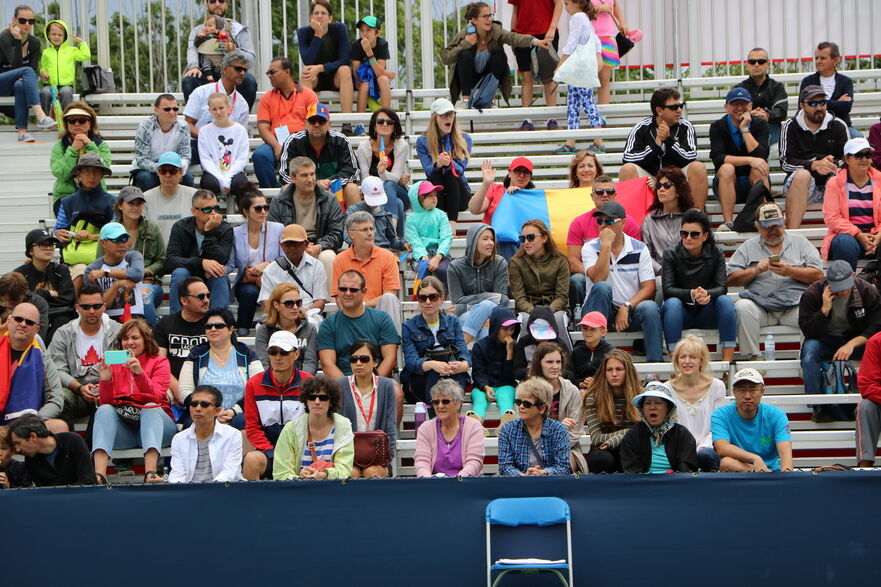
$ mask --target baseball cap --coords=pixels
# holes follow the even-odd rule
[[[505,320],[501,325],[502,327],[506,327],[515,325],[523,323],[521,321],[515,318],[510,318],[512,319]]]
[[[58,240],[48,231],[40,228],[36,228],[27,233],[26,238],[26,255],[29,255],[31,248],[35,245],[48,241],[52,241],[57,244]]]
[[[375,16],[369,15],[360,19],[355,25],[355,29],[357,29],[363,24],[369,27],[378,29],[379,27],[378,19]]]
[[[110,168],[104,165],[103,161],[98,153],[94,152],[86,152],[79,157],[77,164],[74,168],[74,171],[86,167],[92,167],[101,169],[106,175],[110,175],[112,172]]]
[[[422,181],[419,185],[417,192],[417,196],[423,196],[433,192],[443,191],[444,187],[435,185],[428,181]]]
[[[740,87],[735,87],[728,91],[726,98],[726,104],[736,101],[752,102],[752,97],[750,93],[744,88]]]
[[[768,228],[771,226],[784,224],[784,218],[782,209],[777,205],[773,203],[765,203],[757,209],[756,220],[762,228]]]
[[[430,110],[432,115],[438,114],[439,115],[447,114],[447,113],[455,111],[455,108],[452,102],[447,99],[443,98],[437,98],[431,105]]]
[[[579,325],[597,328],[601,327],[604,328],[608,328],[607,317],[598,311],[591,311],[584,316],[579,323]]]
[[[125,228],[122,224],[115,222],[111,222],[106,224],[101,228],[99,238],[101,240],[110,239],[114,239],[124,235],[132,236],[125,230]]]
[[[827,283],[833,293],[837,293],[849,290],[853,287],[854,283],[853,269],[847,261],[841,260],[835,260],[829,264],[826,274]]]
[[[301,225],[295,224],[288,224],[283,230],[280,243],[291,242],[304,242],[308,240],[308,236],[306,230]]]
[[[764,385],[764,381],[762,375],[756,370],[752,368],[745,368],[736,372],[733,378],[732,387],[741,381],[747,381]]]
[[[594,217],[602,215],[612,218],[626,218],[626,212],[624,208],[620,203],[613,201],[607,201],[602,204],[593,214]]]
[[[853,155],[859,152],[867,149],[874,152],[874,150],[866,139],[862,137],[854,138],[847,141],[844,147],[844,155]]]
[[[131,202],[138,199],[146,201],[145,196],[141,189],[136,186],[125,186],[119,191],[118,198],[118,202]]]
[[[319,103],[315,103],[308,106],[306,114],[306,121],[314,117],[320,117],[326,120],[330,120],[330,116],[329,111],[326,105]]]
[[[275,347],[288,352],[297,349],[299,349],[300,343],[299,339],[291,332],[284,330],[280,330],[271,335],[267,347],[268,348]]]
[[[673,406],[675,405],[672,399],[672,393],[667,385],[658,381],[652,381],[647,383],[643,392],[632,399],[631,404],[635,407],[640,408],[643,400],[648,397],[654,397],[663,399]]]
[[[546,319],[538,318],[533,321],[529,326],[529,330],[532,336],[537,340],[554,340],[558,337],[555,329]]]
[[[369,176],[362,181],[360,189],[364,197],[365,203],[370,206],[378,206],[386,204],[388,199],[384,189],[382,180],[374,176]]]
[[[804,102],[812,98],[820,96],[826,99],[826,92],[820,85],[812,84],[813,85],[808,85],[803,88],[800,93],[799,101]]]
[[[183,168],[183,163],[181,158],[178,153],[172,151],[168,151],[161,154],[157,162],[157,167],[161,167],[167,165],[173,166],[179,168]]]
[[[524,168],[528,169],[530,173],[534,172],[533,164],[530,159],[526,157],[521,156],[515,158],[511,163],[508,169],[510,172],[518,168]]]

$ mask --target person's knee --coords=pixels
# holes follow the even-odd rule
[[[735,167],[731,164],[725,163],[718,169],[716,174],[718,178],[720,183],[723,181],[729,182],[733,182],[735,177]]]
[[[591,290],[591,295],[600,296],[605,296],[611,298],[613,294],[613,290],[610,283],[605,281],[593,284]]]
[[[739,472],[743,470],[743,464],[738,460],[731,457],[723,457],[720,462],[719,469],[720,472]]]

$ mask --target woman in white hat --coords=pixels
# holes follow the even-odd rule
[[[687,429],[676,421],[676,407],[672,399],[672,393],[666,384],[658,382],[649,382],[642,393],[634,398],[630,403],[640,411],[641,423],[631,428],[625,435],[621,443],[620,452],[622,467],[625,473],[694,472],[698,470],[695,438]]]
[[[50,156],[50,169],[56,180],[52,193],[55,206],[63,197],[78,191],[74,179],[74,170],[81,155],[87,152],[94,152],[99,154],[105,166],[111,166],[111,152],[109,146],[103,139],[98,129],[97,114],[86,102],[74,101],[63,111],[63,128]],[[103,180],[100,187],[106,190]],[[53,210],[57,212],[57,206]]]

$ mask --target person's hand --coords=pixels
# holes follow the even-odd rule
[[[743,132],[749,130],[750,124],[752,120],[751,113],[746,111],[742,116],[738,129]]]
[[[534,467],[529,467],[525,473],[526,476],[545,476],[549,474],[538,466],[532,466]]]
[[[76,151],[81,151],[84,147],[88,138],[86,135],[80,134],[76,134],[73,138],[71,142],[71,147]]]
[[[619,308],[616,314],[615,321],[615,325],[616,331],[621,332],[625,332],[629,325],[629,311],[626,306],[622,305]]]
[[[579,384],[579,388],[582,389],[588,389],[589,387],[592,383],[594,378],[592,377],[587,377],[580,383]]]
[[[88,402],[97,403],[99,399],[99,394],[97,390],[98,385],[93,383],[81,384],[77,391],[82,398]]]
[[[750,111],[751,116],[761,118],[768,122],[769,119],[769,115],[762,107],[757,107]]]
[[[372,52],[369,40],[362,38],[360,41],[361,46],[365,54],[365,59],[369,59],[367,56],[371,54]]]
[[[443,258],[443,256],[439,254],[435,254],[429,261],[428,266],[428,272],[434,272],[438,268],[439,264]]]
[[[92,235],[86,229],[81,229],[75,233],[74,238],[79,241],[84,241],[89,240]],[[97,236],[99,235],[94,235]]]
[[[314,16],[310,16],[310,28],[312,28],[314,32],[316,37],[323,38],[327,34],[329,27],[329,23],[323,20],[320,20]]]
[[[300,479],[311,479],[315,477],[317,471],[310,466],[306,466],[301,469],[300,474]]]
[[[493,388],[489,386],[485,386],[484,389],[488,401],[495,401],[495,394]]]
[[[99,269],[95,269],[90,271],[88,276],[90,281],[96,281],[104,276],[104,272]]]
[[[615,232],[611,227],[605,226],[600,230],[599,239],[600,239],[601,247],[611,247],[615,239]]]
[[[235,49],[235,45],[232,39],[228,39],[226,40],[221,42],[222,47],[222,51],[227,52],[229,52]]]
[[[235,415],[234,410],[230,409],[225,409],[220,412],[216,418],[218,422],[225,424],[232,420]]]
[[[111,366],[107,365],[102,358],[98,365],[99,369],[99,381],[111,381],[112,377],[112,370]]]
[[[822,298],[821,313],[828,316],[831,311],[833,303],[835,296],[830,287],[827,284],[823,289],[822,294]]]
[[[564,418],[561,422],[567,429],[567,430],[571,432],[574,429],[575,425],[575,421],[570,418]]]
[[[757,455],[753,455],[754,458],[751,464],[750,471],[755,472],[770,472],[763,459]]]
[[[384,73],[385,77],[387,77],[390,81],[394,80],[397,76],[397,74],[393,71],[387,69]]]
[[[755,169],[761,173],[767,175],[769,172],[769,167],[767,162],[763,159],[756,157],[751,157],[749,160],[749,164],[751,168]]]
[[[662,121],[657,128],[657,139],[656,141],[659,145],[668,139],[670,135],[670,129],[667,123]]]
[[[449,152],[444,151],[438,155],[437,164],[438,167],[446,167],[452,164],[452,158]]]
[[[833,361],[848,361],[851,357],[855,349],[855,345],[851,342],[847,342],[838,349],[835,353],[832,358]]]
[[[619,31],[626,37],[629,33],[629,28],[625,21],[621,20],[623,21],[619,21]],[[611,6],[610,9],[611,11]]]
[[[320,253],[322,249],[321,245],[315,243],[312,244],[308,245],[306,249],[306,253],[315,258],[317,258]]]
[[[216,261],[211,259],[203,259],[202,262],[203,271],[208,278],[222,277],[225,273],[225,269],[223,265]]]
[[[705,288],[699,287],[691,290],[691,295],[695,302],[700,305],[706,305],[711,299]]]
[[[406,187],[409,183],[411,178],[411,174],[409,173],[404,173],[403,175],[402,173],[400,180],[399,179],[399,184]]]
[[[465,35],[463,41],[470,46],[471,46],[475,45],[478,41],[478,37],[476,32],[472,33],[470,33]]]
[[[758,262],[755,266],[756,273],[759,274],[763,273],[769,270],[771,266],[770,260],[766,258]]]
[[[493,166],[491,160],[485,159],[482,164],[481,167],[483,183],[488,186],[494,182],[496,178],[496,171]]]
[[[137,357],[131,355],[125,366],[130,370],[133,375],[139,375],[143,373],[143,369]]]
[[[551,46],[551,40],[546,38],[542,39],[536,39],[532,42],[536,47],[540,47],[545,49],[549,49]]]
[[[846,94],[842,94],[838,99],[838,101],[852,101],[852,97],[850,95]]]
[[[183,77],[202,77],[202,73],[197,66],[186,71]]]
[[[7,475],[5,472],[0,472],[0,486],[4,489],[8,489],[10,485],[9,482]]]
[[[18,24],[12,24],[9,29],[13,37],[22,41],[24,41],[27,36],[21,29]]]
[[[278,145],[273,147],[274,154],[276,160],[280,160],[283,150],[283,146],[280,142]]]
[[[82,43],[83,41],[83,39],[74,34],[71,34],[70,37],[77,43]]]
[[[604,443],[596,447],[600,450],[608,450],[609,448],[609,447],[608,443]]]
[[[221,225],[223,218],[220,213],[215,211],[210,214],[206,222],[204,227],[204,231],[207,232],[215,229]]]
[[[426,370],[424,366],[427,366],[428,370],[434,371],[442,375],[443,375],[447,367],[447,363],[433,360],[428,360],[430,361],[425,361],[424,365],[423,370]]]
[[[60,242],[65,243],[69,242],[70,238],[71,238],[70,234],[71,234],[69,230],[64,229],[60,229],[56,231],[55,230],[54,235]]]
[[[780,261],[776,263],[769,263],[769,269],[774,273],[783,277],[789,277],[791,273],[792,269],[791,265],[783,261]]]
[[[837,170],[837,166],[835,160],[832,155],[828,155],[822,159],[818,159],[811,163],[811,169],[822,175],[828,175],[833,173]]]
[[[381,154],[378,159],[377,166],[377,172],[380,176],[386,172],[388,168],[388,158],[385,154]]]
[[[514,348],[515,342],[512,336],[510,335],[506,335],[508,336],[505,336],[502,342],[506,345],[506,350],[511,352]]]
[[[466,372],[469,368],[469,364],[465,361],[454,361],[447,364],[451,375]]]
[[[48,73],[45,71],[41,71],[40,74],[41,79],[43,82],[47,82],[49,78]]]
[[[320,72],[319,66],[304,66],[301,70],[301,75],[303,79],[308,80],[314,80]]]
[[[878,243],[878,234],[873,234],[865,233],[867,238],[867,243],[864,243],[864,248],[866,253],[870,254],[874,254],[876,248]]]
[[[320,179],[322,180],[317,180],[316,184],[325,190],[329,190],[331,182],[331,180],[329,179]]]

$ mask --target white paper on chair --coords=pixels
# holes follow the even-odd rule
[[[511,565],[527,565],[534,564],[532,565],[555,564],[563,564],[567,561],[564,559],[553,560],[534,558],[510,559],[503,558],[496,561],[496,564]]]

